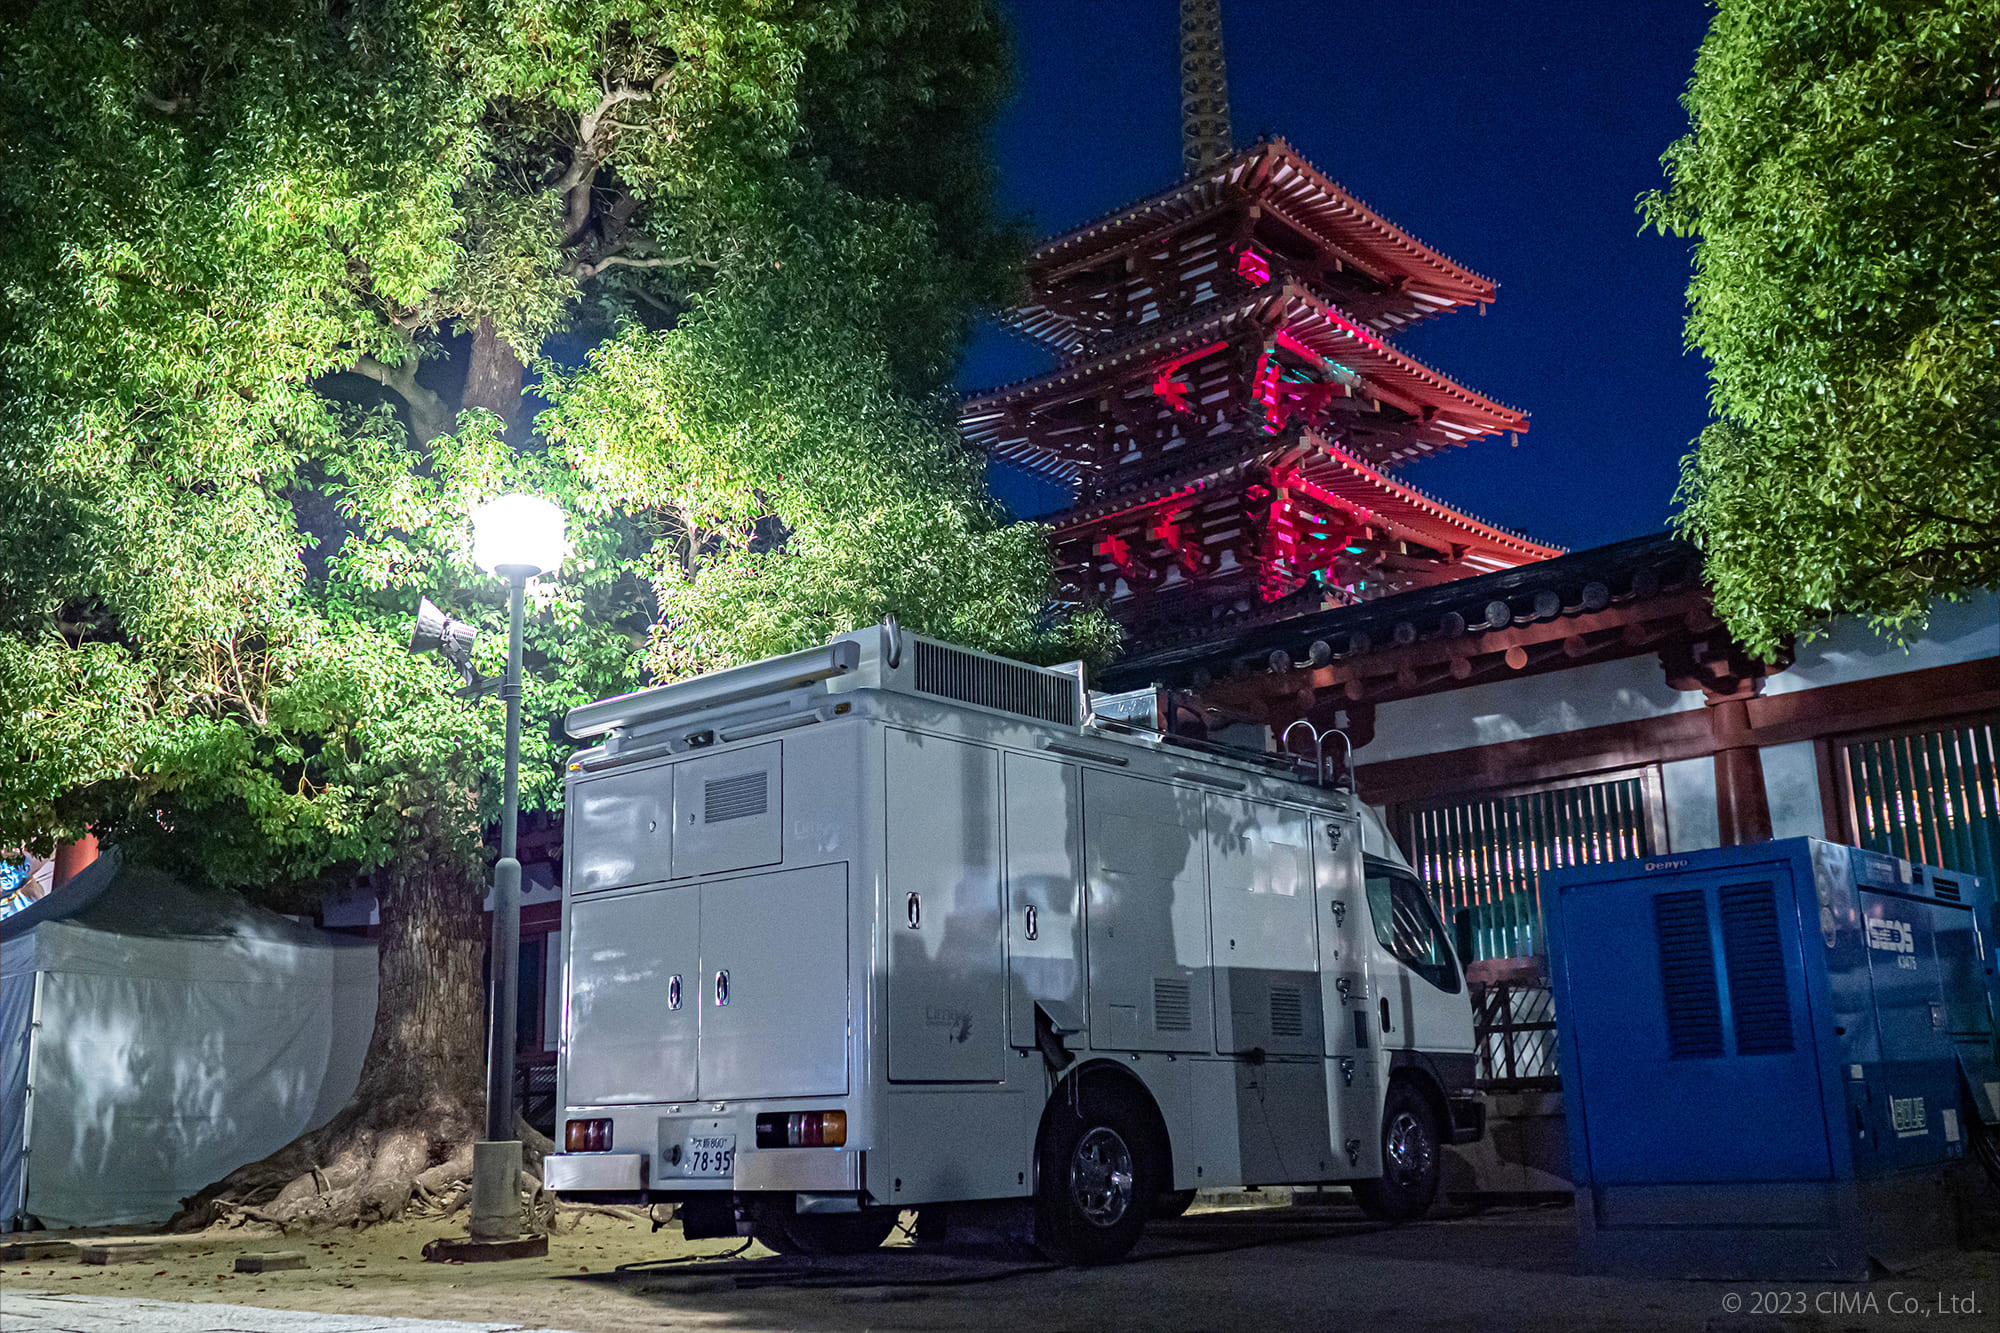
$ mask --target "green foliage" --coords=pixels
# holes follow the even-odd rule
[[[480,625],[479,668],[498,673],[504,650],[503,588],[470,566],[469,513],[494,493],[528,488],[565,506],[577,547],[561,572],[531,589],[522,802],[546,810],[560,801],[563,711],[642,681],[798,647],[895,611],[911,628],[1045,658],[1107,651],[1108,624],[1049,613],[1049,561],[1037,530],[998,524],[939,397],[976,305],[1007,293],[1010,237],[991,222],[985,126],[1005,82],[1004,43],[984,0],[472,0],[45,0],[0,18],[0,469],[15,485],[0,523],[0,845],[48,842],[92,825],[198,879],[277,891],[403,856],[416,829],[456,829],[438,853],[469,858],[497,809],[500,703],[455,698],[456,676],[404,649],[419,594]],[[468,379],[503,382],[510,354],[531,367],[525,429],[458,400]]]
[[[1645,215],[1661,229],[1698,238],[1687,338],[1711,360],[1715,419],[1684,466],[1679,526],[1704,548],[1718,609],[1747,644],[1769,652],[1787,635],[1834,611],[1866,613],[1888,626],[1917,625],[1934,599],[2000,584],[2000,9],[1989,0],[1721,0],[1685,99],[1693,130],[1664,155],[1671,187],[1642,201]]]

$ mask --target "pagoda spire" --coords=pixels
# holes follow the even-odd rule
[[[1180,0],[1180,37],[1184,176],[1196,176],[1229,156],[1233,150],[1220,19],[1220,0]]]

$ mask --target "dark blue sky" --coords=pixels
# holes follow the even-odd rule
[[[1514,0],[1222,0],[1233,128],[1239,148],[1266,132],[1283,135],[1320,169],[1413,235],[1500,284],[1488,316],[1447,315],[1402,336],[1402,347],[1448,376],[1532,415],[1518,448],[1491,439],[1410,465],[1398,476],[1481,517],[1577,549],[1656,530],[1667,519],[1679,459],[1706,419],[1705,363],[1681,347],[1688,244],[1639,229],[1634,197],[1660,182],[1659,155],[1686,127],[1679,101],[1710,14],[1701,0]],[[998,128],[1002,207],[1029,216],[1037,235],[1063,230],[1173,184],[1180,171],[1176,0],[1008,0],[1015,19],[1019,92]],[[1002,332],[978,338],[959,379],[969,389],[1034,375],[1051,363],[1036,348]],[[995,476],[995,491],[1014,508],[1032,509],[1038,488]]]

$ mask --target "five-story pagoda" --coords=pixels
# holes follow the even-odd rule
[[[992,457],[1069,484],[1071,507],[1049,517],[1064,597],[1106,605],[1126,631],[1128,653],[1205,639],[1219,631],[1547,558],[1561,552],[1481,521],[1391,478],[1393,469],[1428,452],[1526,428],[1526,415],[1454,382],[1396,349],[1386,337],[1433,315],[1491,303],[1496,287],[1384,220],[1276,138],[1230,154],[1214,0],[1184,0],[1182,35],[1186,177],[1175,187],[1042,243],[1028,258],[1029,299],[1006,314],[1008,324],[1057,353],[1057,370],[968,398],[961,411],[962,434]]]

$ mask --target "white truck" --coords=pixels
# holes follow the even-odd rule
[[[1200,1188],[1346,1183],[1369,1213],[1394,1220],[1422,1215],[1437,1193],[1440,1144],[1479,1137],[1471,1012],[1457,959],[1426,893],[1370,810],[1277,757],[1203,746],[1092,715],[1080,670],[1038,668],[896,631],[892,621],[808,651],[588,705],[569,714],[571,735],[603,738],[568,763],[563,895],[564,998],[558,1082],[559,1151],[544,1159],[545,1183],[566,1199],[677,1204],[689,1237],[752,1234],[780,1252],[851,1252],[880,1244],[906,1207],[926,1232],[1010,1200],[1044,1251],[1069,1262],[1103,1262],[1129,1250],[1148,1218],[1183,1211]]]

